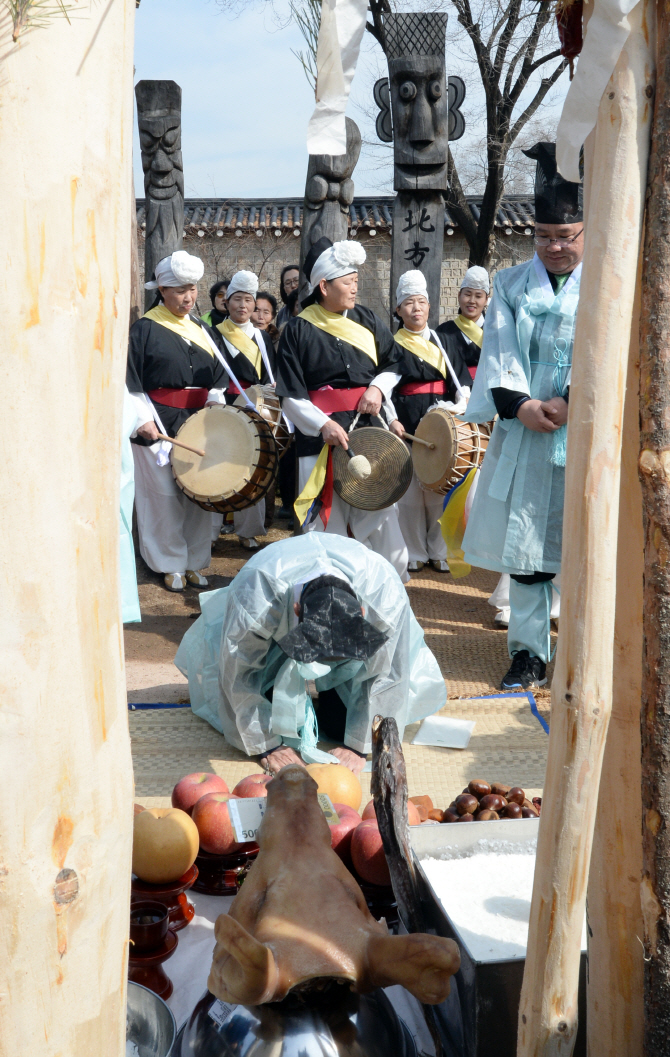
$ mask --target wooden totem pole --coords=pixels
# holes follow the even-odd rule
[[[174,81],[142,80],[135,87],[144,180],[146,207],[145,250],[145,277],[147,281],[151,278],[156,265],[161,259],[182,248],[184,216],[184,184],[181,145],[181,88]],[[155,291],[146,291],[145,303],[147,310],[154,301]]]
[[[449,114],[445,62],[446,14],[390,13],[384,16],[384,29],[388,66],[394,149],[394,188],[398,193],[394,203],[393,218],[390,306],[393,314],[398,279],[406,270],[419,269],[426,277],[431,309],[429,324],[433,328],[439,324],[440,289],[444,234],[444,193],[447,189],[447,158]]]
[[[2,356],[7,384],[0,431],[4,485],[1,510],[0,630],[3,646],[0,746],[0,1049],[1,1057],[118,1057],[125,1052],[127,955],[132,837],[132,774],[125,687],[119,583],[119,498],[121,425],[129,311],[134,0],[87,5],[72,18],[48,16],[15,44],[6,17],[0,29],[3,75],[0,79],[2,195],[18,203],[4,218],[2,235],[6,273],[0,292],[5,337]]]

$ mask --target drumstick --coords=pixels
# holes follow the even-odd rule
[[[427,441],[415,436],[403,431],[403,437],[407,440],[427,447],[432,450],[436,449],[435,448],[435,444]]]
[[[161,433],[157,433],[157,439],[171,444],[189,451],[201,457],[205,457],[205,451],[191,446],[185,443],[169,437]]]

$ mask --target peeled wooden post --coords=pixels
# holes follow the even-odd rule
[[[556,667],[552,685],[552,717],[525,969],[519,1014],[518,1057],[555,1057],[572,1053],[577,1027],[577,993],[581,937],[601,767],[611,709],[621,431],[626,376],[646,178],[649,124],[650,63],[645,20],[649,7],[641,1],[630,16],[631,33],[600,104],[597,125],[587,144],[585,171],[593,193],[587,194],[586,245],[571,380],[563,544],[561,624]]]
[[[68,20],[54,15],[13,41],[6,16],[0,30],[0,153],[0,193],[5,204],[2,227],[4,273],[0,293],[4,390],[0,432],[4,486],[0,511],[0,638],[3,647],[0,741],[0,1051],[3,1057],[120,1057],[125,1051],[125,993],[132,828],[132,780],[118,590],[120,430],[129,308],[132,100],[134,0],[112,0],[103,4],[81,4]]]
[[[644,918],[645,970],[645,1057],[666,1057],[670,1035],[670,485],[670,30],[670,11],[667,4],[658,4],[657,82],[649,174],[649,191],[642,284],[642,306],[640,336],[641,369],[640,394],[641,446],[639,467],[644,499],[644,652],[642,694],[642,796],[644,872],[641,891]]]

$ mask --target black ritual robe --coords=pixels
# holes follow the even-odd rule
[[[399,344],[403,357],[401,363],[402,378],[393,395],[393,402],[400,421],[407,432],[413,435],[421,419],[432,405],[438,400],[457,401],[458,395],[451,374],[447,371],[446,378],[434,367]],[[400,394],[403,385],[413,382],[431,382],[440,380],[445,382],[447,392],[442,396],[430,393],[407,395]],[[459,383],[463,386],[472,387],[472,380],[467,367],[458,350],[454,348],[451,353],[445,348]],[[435,343],[431,338],[431,345]]]
[[[215,330],[218,345],[225,359],[229,364],[237,379],[246,386],[262,384],[267,385],[271,384],[265,363],[261,361],[261,372],[260,377],[251,362],[244,353],[238,350],[233,358],[228,345],[219,331]],[[275,369],[275,351],[271,338],[264,331],[260,331],[270,365],[274,375]],[[238,393],[228,392],[226,396],[227,403],[234,403],[238,397]],[[252,340],[257,344],[255,336]]]
[[[174,332],[152,320],[144,317],[137,320],[130,329],[126,383],[129,392],[147,392],[161,388],[172,388],[177,389],[193,387],[226,389],[228,376],[218,360],[214,356],[195,344],[190,344]],[[154,402],[155,407],[168,435],[174,437],[183,423],[199,409],[176,408]],[[145,446],[153,443],[138,436],[132,442]],[[217,333],[206,327],[213,340]],[[197,322],[197,317],[192,317]]]
[[[458,353],[468,368],[477,369],[481,353],[481,349],[475,344],[468,340],[453,320],[449,320],[437,326],[436,331],[440,336],[445,351],[453,363],[452,354]],[[470,385],[474,375],[470,375]]]
[[[334,389],[368,387],[377,375],[386,372],[400,373],[401,350],[389,330],[373,311],[360,305],[347,312],[347,318],[363,326],[374,335],[378,361],[376,365],[368,355],[346,342],[329,334],[299,316],[291,319],[282,332],[277,353],[277,395],[309,400],[309,392],[328,386]],[[321,436],[308,437],[295,428],[297,457],[318,455],[324,445]],[[356,415],[355,411],[334,412],[330,417],[348,431]],[[379,426],[378,419],[362,415],[356,426]]]

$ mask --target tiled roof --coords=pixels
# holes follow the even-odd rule
[[[187,237],[222,236],[226,233],[247,234],[254,230],[258,232],[272,230],[278,235],[291,230],[298,237],[301,228],[303,205],[302,198],[279,198],[269,202],[256,199],[232,199],[210,198],[206,199],[186,199],[184,205],[184,233]],[[367,197],[355,198],[349,210],[349,227],[351,235],[362,229],[371,234],[391,231],[393,196]],[[496,219],[496,228],[506,234],[516,233],[530,235],[534,227],[534,204],[532,198],[521,196],[511,196],[503,200]],[[145,227],[145,199],[137,199],[137,220],[140,231]],[[478,220],[481,197],[469,196],[468,203],[474,217]],[[445,232],[450,235],[459,226],[445,210]]]

